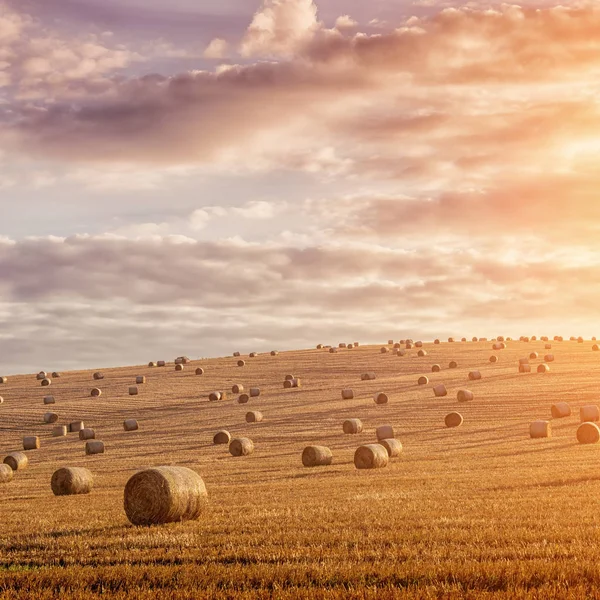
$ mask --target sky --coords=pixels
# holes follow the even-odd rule
[[[596,335],[600,281],[600,10],[595,2],[526,2],[519,4],[451,0],[73,0],[0,0],[0,374],[135,364],[187,355],[193,358],[358,341],[378,343],[389,339],[510,335]]]

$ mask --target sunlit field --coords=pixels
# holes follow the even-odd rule
[[[492,342],[424,344],[428,356],[418,358],[416,347],[402,356],[380,352],[381,346],[366,346],[329,353],[327,349],[260,354],[239,368],[235,357],[194,360],[177,373],[171,360],[164,369],[139,366],[103,370],[104,380],[94,382],[91,371],[67,372],[44,388],[33,374],[12,376],[0,388],[0,452],[21,450],[24,435],[40,435],[41,449],[28,451],[29,466],[0,487],[0,598],[87,598],[110,594],[117,598],[328,598],[591,597],[600,581],[599,542],[600,445],[580,445],[576,438],[580,406],[599,402],[600,353],[592,352],[592,342],[563,341],[546,350],[544,341],[508,342],[505,350],[491,351]],[[128,479],[141,468],[163,465],[187,466],[203,476],[210,498],[199,520],[148,527],[132,527],[123,510],[123,490]],[[357,446],[376,442],[375,427],[390,423],[403,446],[403,454],[381,469],[357,470],[352,459]],[[49,485],[53,471],[63,466],[85,466],[93,472],[96,486],[89,495],[55,497]],[[59,414],[59,425],[82,419],[106,445],[105,455],[87,456],[76,432],[56,439],[41,418],[48,409]],[[529,424],[536,419],[551,420],[550,406],[559,400],[571,404],[572,416],[552,422],[552,438],[530,439]],[[219,429],[254,440],[255,454],[237,458],[211,441]],[[328,445],[334,457],[332,466],[305,469],[300,459],[304,446]],[[235,383],[260,387],[261,395],[242,406],[230,389]],[[342,433],[343,420],[354,417],[362,419],[365,431],[357,436]],[[465,417],[462,427],[446,429],[443,417],[456,409]],[[530,373],[518,373],[518,359],[539,351]],[[539,374],[535,369],[549,351],[556,356],[549,373]],[[283,389],[286,373],[301,378],[302,388]],[[138,396],[127,395],[138,374],[147,376]],[[472,402],[458,403],[456,391],[466,388],[475,393]],[[141,429],[125,433],[122,423],[125,418],[137,418]],[[228,390],[227,399],[210,403],[207,396],[214,390]],[[245,423],[248,410],[261,410],[263,422]],[[389,395],[388,405],[376,405],[372,396],[380,390]],[[435,398],[431,387],[445,383],[449,396]],[[481,381],[468,381],[468,373],[475,368],[482,372]],[[355,399],[342,400],[343,388],[353,388]],[[376,372],[374,381],[360,381],[362,372]],[[54,394],[56,405],[42,405],[46,394]],[[429,376],[429,385],[416,385],[420,375]],[[89,397],[95,386],[103,390],[100,398]],[[443,370],[430,372],[436,362]],[[459,368],[447,368],[452,359]]]

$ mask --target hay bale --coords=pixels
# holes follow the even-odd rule
[[[245,414],[245,419],[247,423],[257,423],[262,421],[263,420],[263,416],[261,412],[257,411],[250,411]]]
[[[554,355],[550,354],[546,354],[544,358],[544,362],[554,362],[555,358]]]
[[[76,422],[71,422],[68,427],[70,433],[77,433],[83,429],[85,428],[83,421],[74,421]]]
[[[50,424],[56,423],[58,419],[58,415],[56,413],[52,412],[47,412],[46,414],[45,412],[43,419],[45,423]]]
[[[260,395],[260,388],[254,387],[252,389],[251,387],[249,391],[250,393],[250,397],[259,397]]]
[[[402,349],[400,349],[395,351],[395,355],[398,356],[402,357],[406,355],[406,351]]]
[[[241,360],[237,361],[237,366],[239,367],[243,367],[245,366],[245,362],[244,360]]]
[[[474,395],[472,391],[466,389],[462,389],[457,392],[457,400],[460,402],[464,402],[471,401],[474,399]]]
[[[43,401],[44,405],[48,405],[55,404],[55,400],[54,396],[48,395],[44,397]]]
[[[7,483],[12,480],[13,476],[13,469],[9,465],[5,464],[0,464],[0,484]]]
[[[456,361],[451,361],[449,364],[449,368],[452,369],[454,369],[458,367],[458,365]]]
[[[162,360],[160,360],[156,362],[157,366],[158,367],[166,367],[166,361]]]
[[[531,371],[531,365],[527,364],[520,364],[519,367],[519,373],[530,373]]]
[[[36,376],[36,380],[40,381],[47,377],[47,373],[43,371],[40,371]]]
[[[248,438],[236,438],[231,441],[229,445],[229,451],[231,455],[235,457],[246,456],[251,455],[254,451],[254,445],[252,441]]]
[[[440,343],[440,339],[435,339],[434,342],[435,345],[439,345]]]
[[[8,382],[8,378],[3,376],[4,377],[0,377],[0,384],[6,384]]]
[[[52,428],[52,436],[55,437],[64,437],[68,434],[68,430],[67,426],[61,425],[59,425]]]
[[[60,378],[61,376],[62,375],[58,372],[52,372],[52,375],[51,373],[52,378]]]
[[[136,384],[145,384],[146,382],[146,377],[144,376],[136,376]]]
[[[301,381],[299,378],[295,378],[290,380],[288,379],[285,380],[283,385],[284,389],[296,388],[301,387]]]
[[[376,378],[376,374],[372,372],[368,372],[361,375],[361,380],[365,381],[370,380],[375,380]]]
[[[419,358],[420,357],[424,357],[427,356],[427,352],[425,350],[421,349],[422,350],[419,350],[417,354]]]
[[[468,376],[469,380],[473,381],[477,380],[481,380],[482,378],[480,371],[471,371]]]
[[[251,352],[250,354],[249,352],[249,357],[252,358],[258,357],[256,356],[259,355],[255,352]]]
[[[343,349],[347,347],[347,344],[345,343],[339,343],[338,346],[340,349]]]
[[[229,444],[231,440],[231,436],[229,432],[225,430],[221,430],[216,433],[213,438],[213,444],[220,445]]]
[[[584,339],[581,337],[580,336],[577,340],[578,343],[584,343]]]
[[[545,350],[550,350],[552,347],[552,345],[550,344],[546,344],[545,346]]]
[[[322,446],[306,446],[302,453],[302,464],[306,467],[328,466],[332,464],[333,456],[331,451],[329,448]]]
[[[175,367],[175,371],[179,372],[184,370],[184,368],[183,364],[176,364]]]
[[[391,340],[388,340],[388,345],[392,345],[394,344],[394,340],[393,339],[389,339]]]
[[[494,345],[493,343],[492,349],[496,351],[505,349],[506,347],[507,346],[503,343],[495,343]]]
[[[400,456],[402,452],[402,444],[400,441],[393,438],[381,440],[378,443],[386,449],[389,458],[395,458]]]
[[[600,421],[600,408],[596,405],[588,405],[580,407],[580,418],[581,422],[593,422]]]
[[[7,465],[14,471],[21,470],[25,469],[28,465],[28,457],[22,452],[13,452],[4,457],[3,463]]]
[[[24,436],[23,439],[23,450],[35,450],[40,448],[40,441],[39,437],[35,436]]]
[[[148,367],[156,367],[157,365],[157,363],[152,361],[148,363]]]
[[[413,348],[413,344],[409,343],[406,343],[405,348],[407,350],[411,350]]]
[[[538,359],[539,356],[537,352],[531,352],[529,356],[530,361],[531,360],[535,360]]]
[[[234,384],[232,387],[232,393],[237,394],[239,394],[243,392],[244,390],[244,386],[241,384]]]
[[[454,428],[458,427],[462,425],[464,420],[462,415],[457,412],[452,412],[447,414],[445,418],[445,424],[447,428]]]
[[[395,437],[394,430],[392,425],[384,425],[377,427],[376,432],[377,440],[380,441],[384,439],[390,439]]]
[[[221,400],[222,399],[222,395],[221,392],[216,391],[209,393],[209,401],[213,401],[212,402]]]
[[[47,378],[46,378],[41,381],[41,385],[42,387],[46,387],[51,385],[51,380]]]
[[[84,428],[79,431],[79,438],[81,441],[85,441],[93,439],[95,439],[95,432],[93,429],[89,428]]]
[[[600,440],[600,428],[595,423],[589,422],[585,422],[578,426],[576,435],[579,443],[584,444],[589,444],[598,443]]]
[[[349,400],[354,398],[354,393],[352,389],[344,389],[341,391],[342,399]]]
[[[389,399],[388,397],[385,393],[381,392],[377,392],[374,396],[374,402],[378,405],[384,405],[388,403]]]
[[[491,357],[490,355],[489,362],[492,363],[497,363],[498,361],[498,357],[496,355],[492,355]]]
[[[343,422],[343,432],[346,434],[360,434],[363,430],[363,425],[361,420],[356,418],[351,418],[353,419],[348,419]]]
[[[196,367],[195,374],[198,375],[203,375],[204,373],[204,369],[199,367],[197,369]]]
[[[559,402],[552,405],[551,408],[551,413],[552,417],[556,419],[561,418],[570,417],[572,412],[569,404],[565,402]]]
[[[123,422],[123,425],[124,431],[128,432],[135,431],[139,429],[139,425],[136,419],[128,419]]]
[[[233,357],[240,357],[241,355],[242,354],[238,351],[237,351],[233,353]]]
[[[104,375],[100,372],[97,372],[93,374],[93,379],[96,380],[100,380],[104,379]]]
[[[466,337],[462,337],[464,338],[461,338],[461,342],[467,342],[467,338]]]
[[[389,351],[390,350],[386,347],[381,347],[380,352],[380,353],[385,354],[383,353],[388,353]]]
[[[93,397],[100,397],[102,393],[102,391],[98,388],[93,388],[90,393],[90,396]]]
[[[4,403],[4,398],[0,396],[0,404]]]
[[[439,384],[433,387],[433,389],[435,397],[442,397],[447,396],[448,393],[445,385],[443,384]]]
[[[429,380],[427,376],[421,376],[420,378],[419,376],[418,382],[417,380],[418,385],[427,385],[429,382]]]
[[[105,454],[105,447],[104,442],[96,440],[91,441],[87,441],[85,447],[85,454],[88,455]]]
[[[144,470],[137,473],[128,480],[124,492],[124,508],[128,519],[134,525],[142,526],[172,523],[198,519],[207,501],[207,490],[201,477],[195,472],[185,467],[162,466]]]
[[[355,451],[354,458],[354,464],[357,469],[369,469],[382,468],[387,466],[389,462],[389,457],[386,449],[379,443],[377,444],[370,444],[361,446]]]
[[[547,364],[543,363],[537,366],[537,373],[547,373],[550,371],[550,367]]]
[[[431,369],[432,371],[432,372],[436,373],[441,371],[441,366],[438,364],[434,364]]]
[[[74,495],[87,494],[91,492],[94,482],[92,473],[87,469],[79,467],[63,467],[54,472],[51,479],[51,488],[55,496]]]
[[[414,346],[418,348],[422,348],[423,347],[423,343],[422,341],[418,341],[414,343]]]
[[[472,342],[478,342],[478,338],[477,337],[473,337],[472,340]]]
[[[139,391],[137,387],[135,386],[131,386],[128,391],[130,396],[138,395],[139,393]]]
[[[538,420],[530,423],[530,437],[535,439],[536,438],[544,438],[551,437],[552,433],[551,430],[551,421]]]
[[[598,344],[594,344],[592,347],[592,351],[598,351],[600,350],[600,346]]]
[[[279,352],[274,350],[270,352],[271,357],[272,356],[275,356],[279,354]]]
[[[244,393],[239,396],[237,402],[240,404],[245,404],[249,402],[249,395]]]

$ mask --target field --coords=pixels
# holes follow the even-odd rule
[[[544,357],[544,342],[511,342],[504,350],[492,353],[491,342],[425,344],[428,356],[381,354],[379,345],[340,350],[337,354],[315,349],[247,358],[243,368],[231,357],[194,361],[177,373],[171,361],[164,369],[140,366],[102,370],[105,380],[93,382],[92,371],[66,372],[44,389],[33,375],[10,376],[0,388],[0,454],[21,449],[23,435],[40,435],[41,449],[28,452],[31,466],[0,487],[0,598],[149,598],[497,598],[600,597],[600,445],[579,445],[576,439],[580,405],[599,403],[600,353],[591,352],[592,342],[553,342],[551,372],[532,374],[518,374],[517,360],[536,350]],[[146,528],[130,526],[123,509],[123,490],[128,478],[141,468],[169,464],[191,467],[204,478],[210,499],[200,520]],[[391,423],[405,450],[383,470],[356,470],[352,457],[359,444],[375,442],[375,427]],[[59,413],[61,425],[80,418],[106,443],[106,454],[86,457],[77,433],[53,439],[41,416],[49,409]],[[53,497],[50,476],[60,466],[86,466],[96,475],[95,488],[88,496]],[[222,428],[253,439],[256,453],[243,459],[230,456],[226,446],[212,445],[213,433]],[[550,418],[550,406],[564,400],[573,408],[572,416],[554,421],[551,439],[529,439],[530,421]],[[332,466],[312,469],[302,467],[301,452],[309,443],[330,446],[335,457]],[[234,383],[261,387],[261,396],[241,406],[230,391]],[[366,430],[360,435],[343,435],[342,422],[349,417],[361,418]],[[464,416],[464,424],[455,430],[444,427],[444,416],[455,409]],[[282,389],[287,372],[301,378],[301,389]],[[148,377],[138,396],[127,395],[136,375]],[[455,396],[460,387],[474,391],[475,400],[459,404]],[[125,433],[121,424],[125,418],[138,418],[140,431]],[[247,425],[246,411],[261,410],[265,421]],[[379,390],[390,395],[389,405],[375,405],[372,395]],[[435,399],[431,387],[445,382],[450,395]],[[226,401],[208,402],[212,390],[229,390]],[[481,369],[482,381],[467,381],[471,369]],[[378,375],[375,381],[360,381],[360,374],[371,370]],[[342,401],[341,389],[352,387],[355,399]],[[42,397],[53,394],[57,404],[45,408]],[[103,390],[100,398],[89,397],[96,384]],[[417,386],[419,375],[429,376],[429,385]],[[434,362],[443,366],[440,373],[430,373]],[[489,355],[497,353],[500,362],[490,365]],[[194,375],[197,365],[206,369],[203,376]],[[448,369],[449,360],[457,360],[458,369]]]

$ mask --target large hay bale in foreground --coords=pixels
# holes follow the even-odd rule
[[[3,463],[7,465],[14,471],[21,470],[25,469],[28,465],[29,461],[27,456],[22,452],[13,452],[4,457]]]
[[[305,467],[327,466],[332,464],[333,456],[331,451],[329,448],[322,446],[306,446],[302,453],[302,462]]]
[[[353,419],[348,419],[343,422],[343,432],[346,434],[360,434],[363,430],[363,425],[361,420],[356,418],[351,418]]]
[[[85,447],[85,454],[88,455],[105,454],[105,447],[104,442],[96,440],[87,441]]]
[[[392,425],[383,425],[376,428],[376,436],[378,441],[385,439],[391,439],[395,437],[394,430]]]
[[[471,381],[477,380],[481,380],[482,378],[481,372],[479,371],[471,371],[468,376],[469,380],[473,380]]]
[[[65,467],[59,469],[53,473],[51,480],[51,488],[55,496],[89,494],[92,490],[94,481],[92,473],[88,469],[79,467]]]
[[[387,466],[389,462],[389,458],[387,450],[379,443],[377,444],[370,444],[361,446],[355,451],[354,458],[354,464],[357,469],[369,469],[382,468]]]
[[[454,428],[458,427],[462,425],[464,420],[462,415],[457,412],[452,412],[447,414],[445,418],[445,424],[447,428]]]
[[[225,430],[221,430],[216,433],[213,438],[213,444],[218,445],[229,444],[231,440],[231,436],[229,432]]]
[[[135,525],[152,525],[198,519],[207,500],[207,490],[201,477],[195,472],[185,467],[175,467],[169,466],[152,468],[141,471],[132,476],[126,484],[124,492],[124,507],[128,520]]]
[[[457,400],[460,402],[465,402],[473,400],[474,396],[473,392],[469,390],[463,389],[462,389],[458,391],[457,396]]]
[[[530,438],[544,438],[551,437],[551,421],[538,420],[530,423]]]
[[[578,426],[576,435],[579,443],[584,444],[591,444],[600,442],[600,428],[595,423],[589,422],[585,422]]]
[[[79,438],[81,441],[85,441],[95,439],[95,431],[91,428],[84,428],[79,431]]]
[[[417,380],[418,385],[426,385],[430,382],[429,381],[428,377],[424,376],[420,376],[422,377],[419,377],[418,382]]]
[[[389,400],[388,395],[382,392],[377,392],[374,396],[374,402],[378,405],[384,405],[388,403]]]
[[[433,389],[435,397],[442,397],[447,396],[448,392],[446,386],[443,384],[439,384],[433,387]]]
[[[139,429],[139,425],[136,419],[128,419],[123,422],[123,425],[124,431],[128,432],[135,431]]]
[[[250,411],[245,414],[245,419],[247,423],[257,423],[262,421],[263,420],[263,416],[261,412],[257,411]]]
[[[571,414],[571,408],[569,404],[565,402],[559,402],[552,405],[551,408],[551,414],[554,419],[561,418],[569,417]]]
[[[600,410],[598,405],[588,405],[580,407],[580,418],[581,422],[593,422],[600,421]]]
[[[68,430],[67,426],[63,425],[59,425],[52,428],[52,436],[55,437],[63,437],[67,436]]]
[[[235,457],[246,456],[251,455],[254,451],[254,445],[252,441],[248,438],[236,438],[231,441],[229,445],[229,451],[231,455]]]
[[[45,423],[50,424],[56,423],[58,420],[58,416],[56,413],[52,412],[47,412],[46,414],[45,412],[43,419]]]
[[[341,392],[342,399],[348,400],[354,398],[354,393],[352,389],[343,389]]]
[[[403,448],[402,444],[399,440],[392,438],[388,438],[379,441],[379,444],[385,448],[388,454],[388,458],[395,458],[400,456]]]
[[[23,439],[23,450],[35,450],[40,448],[40,441],[39,437],[35,436],[24,436]]]
[[[0,484],[7,483],[12,480],[13,476],[13,469],[7,464],[0,464]]]

